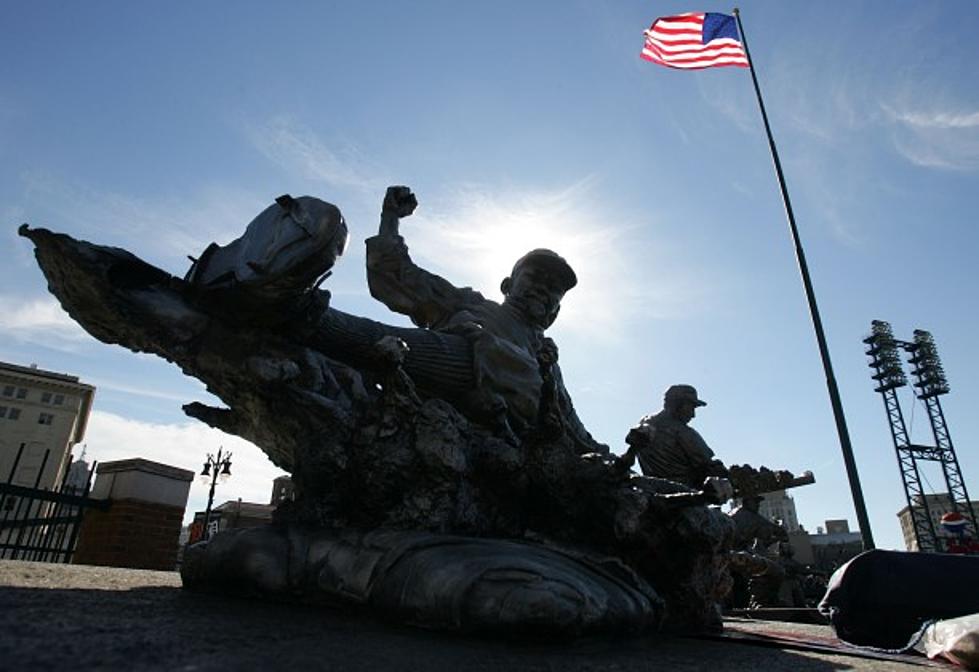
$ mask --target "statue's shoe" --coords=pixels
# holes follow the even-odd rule
[[[428,628],[485,633],[572,636],[597,633],[636,633],[658,628],[664,613],[663,602],[650,585],[620,561],[535,543],[434,534],[420,531],[327,532],[268,527],[226,531],[186,549],[181,572],[185,587],[196,590],[245,593],[362,605],[382,616]]]

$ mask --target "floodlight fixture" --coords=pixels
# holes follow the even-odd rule
[[[913,385],[919,389],[918,397],[924,399],[941,395],[947,394],[950,389],[932,334],[927,331],[918,329],[913,332],[913,346],[911,350],[911,356],[908,360],[913,367],[912,372],[918,380]]]
[[[867,366],[876,370],[872,379],[878,382],[877,393],[906,386],[908,381],[902,367],[902,361],[898,350],[899,346],[893,335],[891,326],[888,322],[880,320],[873,320],[871,327],[871,335],[864,339],[864,343],[868,345],[866,353],[871,359]]]

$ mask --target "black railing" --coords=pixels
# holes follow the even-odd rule
[[[68,483],[68,471],[60,484],[54,491],[39,487],[51,450],[46,451],[32,487],[13,484],[25,447],[22,443],[5,484],[0,482],[0,558],[44,562],[70,562],[76,546],[79,530],[86,510],[92,508],[104,510],[110,506],[109,500],[95,500],[88,497],[95,470],[94,462],[83,486]]]

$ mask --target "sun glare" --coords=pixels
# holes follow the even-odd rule
[[[563,256],[577,273],[579,283],[565,297],[559,322],[561,328],[598,334],[610,331],[601,326],[625,319],[634,309],[639,298],[626,279],[644,274],[629,257],[627,241],[620,239],[628,234],[628,228],[621,226],[614,230],[604,224],[608,221],[587,205],[587,185],[580,183],[566,189],[554,192],[510,194],[467,192],[436,213],[419,213],[417,221],[407,225],[404,232],[416,261],[460,286],[468,285],[494,300],[501,301],[500,282],[511,273],[514,262],[531,249],[548,248]]]

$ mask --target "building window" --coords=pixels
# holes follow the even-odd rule
[[[62,405],[64,401],[64,395],[60,394],[55,394],[53,400],[53,404],[56,405]]]
[[[12,385],[7,385],[3,387],[2,395],[8,397],[12,397],[15,391],[15,387]]]
[[[15,420],[19,419],[21,411],[17,408],[10,408],[7,417],[11,420]]]
[[[47,404],[51,402],[52,397],[52,393],[48,392],[43,392],[41,396],[41,402]]]
[[[39,414],[38,424],[45,425],[51,425],[53,421],[54,416],[49,413],[43,413],[43,412]]]
[[[19,399],[26,399],[27,393],[28,392],[27,388],[18,388],[16,394],[16,398]]]
[[[7,416],[8,408],[9,407],[4,406],[0,406],[0,418],[4,418]]]

